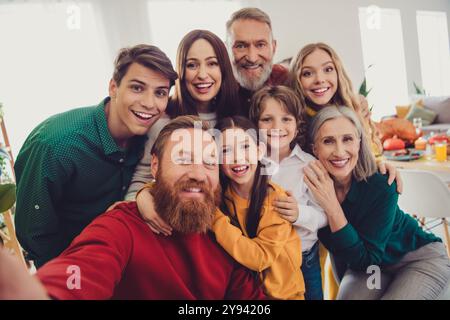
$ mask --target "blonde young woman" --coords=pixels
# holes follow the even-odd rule
[[[361,119],[368,137],[370,137],[373,154],[374,154],[380,173],[384,174],[389,173],[388,185],[390,185],[396,180],[397,186],[397,190],[400,194],[402,190],[402,183],[401,178],[394,167],[385,163],[381,154],[382,150],[381,144],[376,134],[375,126],[370,118],[370,113],[367,102],[363,96],[359,96],[354,93],[352,83],[343,66],[341,60],[333,48],[324,43],[312,43],[303,47],[292,61],[290,67],[288,78],[288,84],[297,94],[304,109],[305,117],[308,126],[314,117],[324,107],[335,105],[336,106],[345,105],[356,111]],[[336,286],[333,283],[331,275],[328,275],[331,291],[330,296],[334,296],[337,290]],[[324,264],[326,253],[323,247],[321,249],[321,264]],[[302,146],[304,150],[311,153],[311,150],[306,146]]]
[[[291,63],[289,73],[289,84],[297,94],[306,112],[306,117],[307,123],[324,107],[334,105],[344,105],[349,107],[356,111],[363,120],[363,124],[367,134],[371,139],[373,152],[376,158],[379,169],[382,174],[389,172],[389,184],[396,180],[398,187],[398,191],[401,192],[402,188],[401,180],[393,166],[386,165],[383,161],[381,154],[382,150],[381,144],[376,134],[376,130],[373,122],[370,118],[370,113],[367,102],[363,96],[359,96],[354,93],[352,83],[346,72],[338,55],[331,47],[324,43],[312,43],[303,47]]]

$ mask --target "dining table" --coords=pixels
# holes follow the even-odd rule
[[[443,181],[447,183],[450,189],[450,156],[447,156],[447,161],[437,161],[434,155],[430,156],[425,156],[425,155],[417,159],[406,161],[401,161],[397,160],[387,159],[386,162],[393,165],[398,169],[410,169],[419,170],[430,171],[439,176]]]

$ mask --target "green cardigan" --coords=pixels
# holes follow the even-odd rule
[[[387,266],[394,264],[400,260],[406,253],[413,251],[429,243],[441,240],[431,233],[424,232],[415,219],[401,210],[397,205],[398,195],[395,182],[390,187],[387,183],[387,176],[376,173],[365,181],[357,181],[353,178],[351,187],[345,199],[341,205],[348,222],[346,226],[336,232],[332,233],[328,226],[319,230],[319,238],[336,259],[347,264],[350,269],[365,271],[369,265]]]

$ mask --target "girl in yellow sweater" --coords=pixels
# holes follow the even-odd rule
[[[300,239],[290,222],[281,218],[274,208],[274,202],[277,197],[286,195],[285,191],[278,186],[270,182],[260,161],[264,153],[264,145],[258,142],[258,133],[256,127],[246,118],[236,116],[222,119],[215,127],[221,132],[218,150],[221,150],[221,181],[223,196],[221,207],[217,212],[213,226],[213,231],[219,244],[238,262],[257,273],[267,295],[277,299],[304,299],[304,282],[300,267],[302,258]]]

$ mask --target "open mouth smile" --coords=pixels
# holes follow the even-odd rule
[[[330,90],[330,87],[327,87],[323,88],[319,88],[310,90],[313,94],[317,96],[321,96],[325,94],[326,92]]]
[[[203,93],[208,93],[211,88],[213,87],[214,83],[215,82],[208,82],[206,83],[194,83],[193,85],[198,93],[205,94]]]
[[[287,134],[268,134],[268,137],[273,138],[282,138],[287,137]]]
[[[235,166],[230,169],[236,174],[236,175],[241,176],[245,175],[249,170],[250,166],[248,165],[238,165],[240,166]]]
[[[131,110],[132,112],[138,119],[146,122],[152,119],[155,115],[156,114],[153,114],[142,112]]]
[[[204,192],[203,192],[202,188],[196,187],[189,187],[187,188],[183,188],[182,191],[183,194],[189,197],[199,197],[203,196]]]
[[[329,161],[333,166],[337,168],[341,168],[345,167],[350,160],[350,158],[345,158],[347,159],[341,159],[329,160]]]

